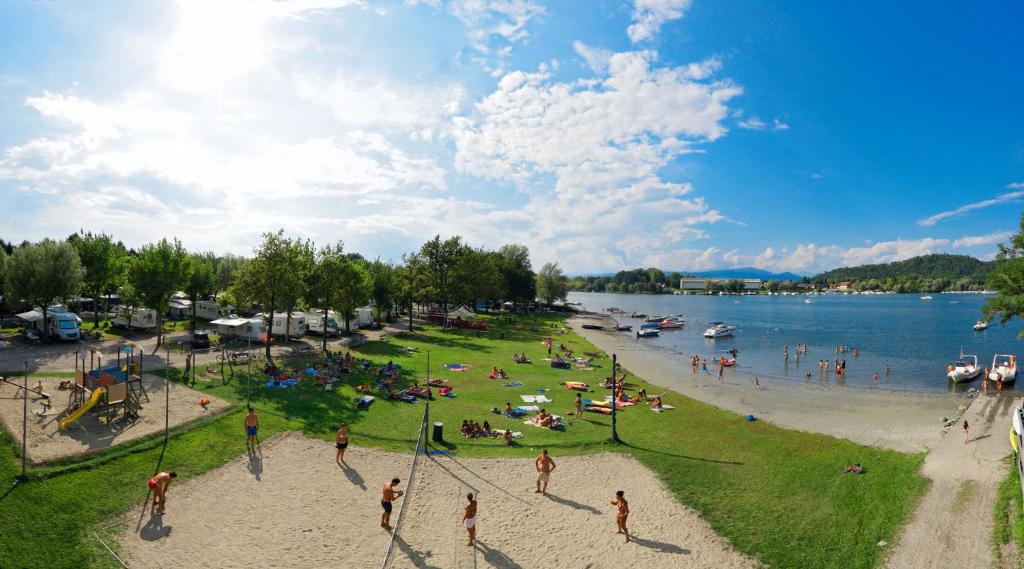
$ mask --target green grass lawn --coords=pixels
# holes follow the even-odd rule
[[[520,396],[544,387],[554,403],[544,405],[555,414],[569,415],[574,394],[558,383],[583,380],[595,388],[594,399],[611,392],[597,386],[610,372],[610,360],[600,356],[593,371],[553,369],[542,359],[546,354],[540,338],[556,332],[540,320],[539,331],[498,325],[479,337],[475,332],[428,330],[365,345],[352,353],[382,363],[390,359],[402,366],[404,380],[425,380],[429,351],[430,375],[448,378],[458,397],[437,399],[430,404],[431,420],[444,422],[448,444],[464,457],[532,456],[545,447],[557,456],[604,451],[629,453],[655,471],[681,502],[695,509],[737,548],[775,567],[874,567],[883,550],[875,544],[882,539],[892,542],[927,483],[917,472],[924,457],[870,448],[830,437],[787,430],[761,422],[748,423],[741,416],[669,392],[664,399],[677,409],[656,415],[644,407],[628,408],[617,417],[622,445],[609,443],[609,416],[588,413],[579,422],[568,418],[565,432],[543,430],[488,412],[506,401],[521,405]],[[424,405],[377,399],[368,412],[354,409],[355,385],[368,379],[359,373],[331,392],[306,384],[285,390],[264,387],[262,377],[249,381],[238,365],[226,385],[202,369],[196,388],[234,403],[238,409],[222,419],[173,437],[162,466],[193,476],[242,454],[243,442],[238,425],[247,394],[262,415],[265,437],[281,429],[297,429],[312,437],[331,439],[339,421],[349,422],[353,443],[406,452],[412,448]],[[49,477],[32,482],[0,499],[0,520],[12,520],[0,534],[0,566],[60,566],[109,564],[87,533],[111,516],[139,505],[160,451],[153,442],[137,445],[137,451],[93,458],[94,466],[66,473],[38,470]],[[456,427],[466,418],[524,432],[526,437],[510,448],[493,439],[463,440]],[[7,480],[15,473],[12,441],[4,443],[0,475]],[[504,381],[485,378],[494,364],[505,369],[523,388],[503,388]],[[580,354],[597,350],[579,336],[553,336]],[[857,461],[868,469],[865,475],[842,474],[843,465]],[[469,372],[448,372],[440,367],[445,363],[471,364]],[[514,364],[511,355],[526,351],[533,364]],[[284,359],[282,367],[301,368],[304,361]],[[418,353],[402,355],[401,346],[419,347]],[[663,391],[631,377],[651,393]]]
[[[998,560],[1002,558],[1002,550],[1005,545],[1013,542],[1018,553],[1024,545],[1024,501],[1021,497],[1021,489],[1019,477],[1015,464],[1012,459],[1006,462],[1010,474],[1000,485],[998,491],[994,509],[994,520],[993,543]]]

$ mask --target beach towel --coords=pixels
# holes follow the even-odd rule
[[[573,390],[588,391],[589,389],[588,384],[581,382],[566,382],[566,387]]]
[[[663,410],[667,410],[674,409],[674,406],[667,404],[663,404],[661,409],[652,408],[651,410],[654,412],[662,412]]]
[[[312,368],[308,368],[304,370],[305,372],[306,373],[310,375],[316,375],[317,372],[318,371]]]
[[[538,393],[544,393],[549,390],[545,388],[539,388],[535,391]]]
[[[275,380],[266,381],[265,385],[266,387],[275,388],[279,388],[284,389],[298,384],[298,381],[293,379],[286,379],[277,381],[278,385],[275,385]]]
[[[454,392],[450,392],[450,391],[443,395],[445,397],[452,398],[456,398],[457,396]]]
[[[593,405],[584,406],[584,410],[590,412],[602,413],[607,415],[611,414],[611,408],[593,406]]]
[[[446,387],[440,387],[439,390],[439,394],[443,396],[446,396],[452,390],[451,387],[444,386]]]
[[[461,364],[444,364],[444,368],[448,369],[450,371],[460,372],[469,370],[469,366]]]
[[[517,439],[519,438],[523,438],[523,432],[511,432],[511,438]],[[500,437],[504,435],[509,430],[495,430],[494,432]]]
[[[539,411],[540,407],[536,405],[530,405],[528,406],[522,406],[516,407],[516,411],[524,413],[535,411]]]
[[[513,382],[504,384],[504,387],[522,387],[525,385],[521,382],[516,381],[518,382]]]
[[[551,403],[554,401],[544,395],[537,395],[535,396],[534,397],[534,401],[538,403]]]

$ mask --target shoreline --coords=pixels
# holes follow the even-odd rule
[[[619,363],[630,372],[651,382],[686,396],[741,415],[751,415],[785,428],[820,433],[875,447],[907,452],[924,452],[935,447],[947,430],[941,418],[953,419],[960,415],[959,406],[969,407],[974,400],[963,394],[946,394],[870,388],[854,388],[832,384],[823,385],[814,381],[805,383],[769,378],[762,379],[760,390],[753,387],[753,375],[727,367],[724,383],[719,383],[714,375],[693,374],[682,356],[666,358],[655,350],[633,341],[631,337],[615,331],[583,329],[581,325],[586,321],[597,321],[606,328],[613,319],[603,314],[582,313],[568,319],[568,325],[601,350],[618,355]]]

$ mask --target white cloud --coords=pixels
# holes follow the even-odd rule
[[[657,34],[664,23],[681,18],[689,8],[692,0],[634,0],[634,9],[631,17],[634,23],[628,27],[627,33],[633,43],[653,38]]]
[[[940,212],[918,221],[918,225],[923,226],[932,226],[943,220],[958,217],[975,210],[981,209],[1000,204],[1021,199],[1024,195],[1024,184],[1020,183],[1012,183],[1007,186],[1008,189],[1017,189],[1017,191],[1008,192],[993,198],[964,205],[951,210]]]
[[[440,86],[436,87],[389,84],[379,79],[347,76],[334,78],[327,81],[316,75],[299,76],[294,82],[297,93],[306,100],[329,109],[341,124],[359,127],[390,127],[421,131],[425,128],[434,127],[447,118],[457,113],[466,91],[459,85]]]
[[[787,130],[790,128],[789,124],[785,123],[781,121],[776,117],[773,121],[773,130]]]
[[[762,130],[766,128],[767,124],[762,120],[756,116],[753,116],[748,119],[741,120],[736,124],[741,128],[752,130]]]
[[[753,258],[752,266],[774,271],[792,271],[807,274],[842,266],[852,266],[899,261],[948,249],[950,245],[950,240],[927,237],[915,240],[900,239],[875,243],[869,246],[847,248],[836,245],[821,246],[813,243],[799,244],[793,248],[783,248],[779,250],[769,247]]]
[[[612,55],[612,51],[602,48],[598,48],[589,46],[580,41],[573,41],[573,47],[574,51],[583,58],[587,66],[595,73],[602,74],[606,71]]]
[[[965,236],[955,240],[952,244],[953,248],[969,247],[973,247],[985,245],[993,245],[1007,241],[1013,235],[1013,231],[1004,231],[1002,232],[996,232],[985,235],[969,236]]]

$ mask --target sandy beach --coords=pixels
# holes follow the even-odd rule
[[[969,406],[973,400],[962,394],[943,394],[877,389],[851,388],[834,384],[822,384],[815,378],[805,381],[761,380],[761,389],[753,389],[753,376],[727,367],[725,383],[719,383],[714,375],[693,374],[684,355],[656,351],[637,341],[633,335],[612,330],[613,321],[602,315],[582,315],[569,320],[570,326],[604,352],[618,355],[618,362],[632,373],[692,398],[744,415],[752,414],[759,418],[787,428],[822,433],[872,446],[908,452],[919,452],[934,448],[946,431],[940,418],[958,418],[960,405]],[[601,324],[606,330],[593,330],[581,328],[584,322]]]
[[[409,503],[393,567],[598,568],[633,567],[658,568],[743,568],[760,566],[757,561],[735,551],[693,511],[679,504],[650,471],[631,458],[615,454],[554,458],[557,464],[547,496],[534,493],[533,459],[468,459],[423,457],[408,497]],[[262,456],[243,457],[170,490],[166,515],[127,519],[117,539],[130,567],[287,567],[377,567],[382,561],[389,536],[380,526],[380,488],[389,478],[407,476],[412,455],[350,447],[348,468],[335,466],[333,444],[289,432],[263,444]],[[615,532],[613,507],[609,503],[616,489],[624,490],[631,506],[630,526],[636,541],[626,545]],[[466,493],[478,492],[478,547],[466,547],[466,533],[460,523]]]

